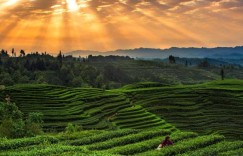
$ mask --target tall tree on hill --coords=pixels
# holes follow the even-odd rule
[[[175,58],[174,56],[170,55],[169,58],[169,63],[174,64],[176,63]]]
[[[36,64],[33,60],[30,66],[30,70],[32,71],[35,71],[36,69]]]
[[[43,60],[44,59],[40,59],[38,56],[36,63],[36,67],[37,69],[42,71],[46,69],[45,64]]]
[[[223,81],[225,76],[224,73],[224,69],[222,68],[220,72],[221,76],[221,78]]]
[[[60,67],[62,66],[63,56],[61,51],[60,51],[57,57],[57,59],[59,63]]]
[[[65,65],[63,65],[60,70],[59,76],[63,83],[63,85],[70,85],[71,81],[73,80],[74,76],[72,69]]]
[[[209,68],[210,66],[210,64],[206,58],[205,60],[199,63],[198,66],[198,67],[205,68]]]
[[[15,52],[13,47],[12,49],[12,57],[14,57]]]
[[[2,49],[0,53],[1,56],[4,57],[9,57],[8,52],[3,49]]]
[[[20,57],[24,57],[25,55],[25,51],[21,49],[20,52]]]

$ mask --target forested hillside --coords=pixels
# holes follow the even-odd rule
[[[23,50],[19,57],[16,57],[14,52],[11,57],[6,51],[2,50],[0,54],[0,84],[7,86],[17,84],[26,84],[24,83],[40,84],[44,83],[48,84],[72,87],[92,87],[106,89],[118,88],[128,84],[147,81],[158,82],[168,85],[181,84],[193,84],[206,82],[211,80],[220,79],[220,69],[225,69],[225,78],[243,78],[241,67],[228,64],[221,66],[217,63],[204,61],[205,59],[197,60],[197,62],[190,62],[194,60],[179,59],[181,60],[176,59],[174,62],[168,59],[167,61],[155,60],[136,60],[128,57],[112,56],[90,56],[86,58],[75,58],[71,56],[63,56],[61,52],[56,58],[46,53],[38,53],[38,52],[26,55]]]

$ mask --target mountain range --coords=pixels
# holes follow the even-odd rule
[[[82,50],[78,50],[65,53],[65,55],[71,55],[75,57],[85,57],[89,55],[97,56],[98,55],[108,56],[111,55],[124,56],[128,56],[134,58],[152,59],[157,58],[163,59],[168,57],[170,55],[183,58],[211,58],[232,59],[243,59],[243,46],[237,46],[235,47],[225,47],[207,48],[203,47],[201,48],[197,48],[193,47],[185,48],[174,47],[167,49],[144,48],[126,49],[120,49],[113,51],[102,52],[98,51]]]

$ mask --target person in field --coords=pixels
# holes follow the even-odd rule
[[[164,147],[167,146],[173,145],[174,144],[173,141],[171,141],[169,136],[166,136],[165,140],[163,140],[159,146],[156,148],[159,150]]]

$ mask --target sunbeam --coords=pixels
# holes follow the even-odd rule
[[[19,0],[9,0],[4,4],[7,6],[13,5],[17,3]]]
[[[68,6],[69,11],[77,11],[79,8],[76,0],[66,0],[66,2]]]
[[[230,46],[242,44],[243,28],[239,25],[243,25],[242,4],[239,0],[229,1],[222,0],[212,1],[197,1],[189,0],[181,2],[176,0],[151,1],[113,0],[57,0],[53,1],[47,0],[0,0],[0,20],[1,24],[0,31],[0,47],[8,49],[23,45],[22,49],[31,50],[45,50],[46,46],[56,52],[62,49],[66,51],[80,49],[87,49],[103,51],[125,48],[147,47],[166,48],[173,46],[219,46],[226,43]]]

